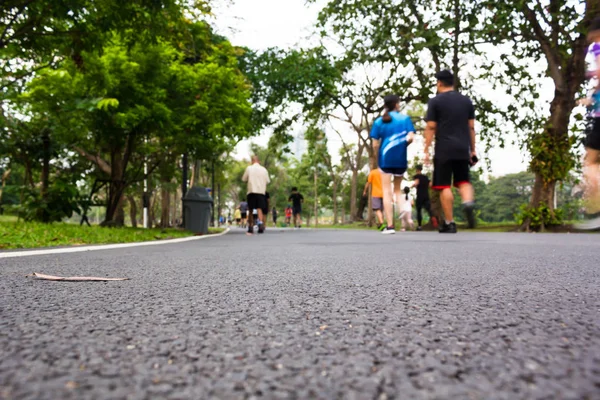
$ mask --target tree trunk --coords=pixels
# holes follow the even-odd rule
[[[454,30],[453,53],[453,61],[452,63],[454,79],[454,90],[460,90],[460,83],[458,75],[459,73],[459,52],[460,48],[461,20],[460,4],[460,0],[454,0]]]
[[[168,182],[163,181],[163,186],[161,189],[161,217],[160,228],[168,228],[170,225],[170,194],[168,190],[164,185],[168,183]]]
[[[338,183],[336,178],[335,180],[335,176],[332,181],[333,209],[333,223],[335,226],[338,222],[338,198],[337,200],[338,194],[337,195],[338,187]]]
[[[557,181],[565,178],[573,165],[570,153],[571,144],[568,135],[569,122],[572,111],[575,105],[575,99],[576,92],[571,88],[561,91],[557,89],[550,109],[551,114],[542,135],[532,140],[531,148],[532,158],[531,167],[535,174],[535,181],[532,193],[530,205],[530,209],[539,209],[542,205],[547,207],[551,216],[554,216],[554,204],[555,188]],[[530,230],[532,221],[528,219],[523,222],[522,230]],[[546,227],[543,222],[540,228],[543,231]]]
[[[124,177],[124,169],[123,160],[120,152],[116,151],[113,154],[111,162],[111,181],[109,184],[105,221],[101,225],[115,225],[122,226],[122,221],[120,221],[120,216],[122,208],[122,200],[126,185],[123,179]]]
[[[358,171],[355,167],[352,170],[351,184],[350,203],[350,213],[353,222],[359,220],[357,213],[357,191],[358,175]]]
[[[48,128],[42,131],[42,161],[41,184],[40,196],[43,204],[47,203],[48,199],[48,194],[50,175],[50,170],[51,146],[49,132]],[[42,222],[46,223],[50,222],[49,212],[44,207],[42,214]]]
[[[318,227],[318,176],[316,168],[315,167],[314,174],[314,207],[315,223],[315,227]]]
[[[0,205],[2,204],[3,192],[7,183],[7,182],[10,177],[12,170],[9,168],[3,172],[1,180],[2,180],[0,190]]]
[[[127,197],[130,207],[130,216],[131,224],[133,228],[137,228],[137,204],[135,199],[133,195],[128,195]]]

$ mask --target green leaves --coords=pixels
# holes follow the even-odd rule
[[[106,98],[101,100],[96,104],[97,108],[101,110],[108,111],[112,109],[118,108],[119,104],[118,100],[114,98]]]

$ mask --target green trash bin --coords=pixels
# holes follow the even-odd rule
[[[212,211],[213,201],[206,188],[202,187],[192,187],[186,194],[182,201],[183,201],[184,226],[186,230],[202,234],[207,234]]]

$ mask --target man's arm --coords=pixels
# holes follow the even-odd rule
[[[368,181],[365,185],[363,193],[363,197],[367,195],[368,187],[369,189],[370,184]]]
[[[470,118],[469,122],[470,132],[471,152],[471,156],[476,155],[476,139],[475,124],[475,120]]]
[[[437,122],[431,120],[428,121],[424,131],[425,143],[425,147],[424,151],[425,155],[425,163],[430,164],[431,162],[430,148],[436,133],[437,127]]]
[[[242,179],[243,182],[247,182],[248,180],[249,175],[248,170],[248,168],[246,168],[244,173]]]
[[[420,182],[419,179],[415,179],[413,182],[412,186],[413,188],[418,186]]]

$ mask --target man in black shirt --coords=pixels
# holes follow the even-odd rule
[[[429,193],[430,181],[428,177],[422,173],[423,168],[421,165],[417,165],[416,169],[417,173],[413,178],[413,184],[412,186],[417,188],[416,206],[418,226],[416,231],[422,231],[422,211],[424,208],[427,212],[431,220],[434,227],[437,228],[438,224],[436,219],[433,215],[431,209],[431,203]]]
[[[287,201],[291,201],[293,206],[293,211],[294,223],[295,227],[300,228],[302,223],[301,219],[302,205],[304,198],[298,191],[297,187],[293,187],[292,192]]]
[[[428,107],[426,119],[427,123],[425,131],[425,163],[431,163],[430,147],[435,136],[435,146],[433,182],[433,189],[441,191],[440,198],[445,220],[440,226],[440,233],[456,233],[456,225],[453,218],[453,195],[451,189],[452,184],[458,188],[470,228],[475,227],[474,206],[474,192],[470,180],[470,166],[477,162],[475,142],[475,118],[474,107],[470,99],[454,90],[454,76],[450,71],[445,70],[436,73],[438,95],[428,102]]]

